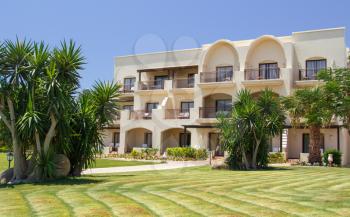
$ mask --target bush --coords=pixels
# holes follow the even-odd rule
[[[153,160],[158,159],[157,157],[158,149],[152,148],[148,148],[144,149],[141,149],[141,151],[133,150],[132,151],[130,154],[131,156],[131,158],[138,159]],[[124,157],[128,158],[127,156]]]
[[[196,151],[196,159],[199,160],[206,160],[208,158],[208,154],[207,150],[203,149],[199,149],[197,150]]]
[[[206,150],[204,149],[196,149],[189,147],[176,147],[174,148],[168,148],[167,151],[167,155],[168,159],[177,160],[202,160],[207,159],[208,155]]]
[[[323,161],[325,165],[328,165],[328,156],[329,154],[333,154],[333,164],[339,166],[341,165],[341,161],[342,153],[339,151],[335,149],[328,149],[324,152],[323,157]]]
[[[269,153],[268,156],[268,162],[271,163],[285,163],[285,158],[283,153],[281,152],[272,152],[274,153]]]

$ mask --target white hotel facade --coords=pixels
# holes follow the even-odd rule
[[[105,130],[105,145],[117,145],[119,153],[128,153],[135,147],[151,147],[159,149],[161,154],[169,147],[186,146],[197,148],[203,148],[215,151],[216,155],[222,155],[218,131],[215,127],[217,111],[229,111],[238,91],[245,88],[256,94],[268,87],[280,96],[286,96],[292,94],[295,89],[313,87],[321,83],[314,78],[318,71],[326,67],[347,67],[348,61],[348,50],[345,43],[345,28],[336,28],[299,32],[293,32],[290,36],[277,37],[270,35],[265,35],[252,40],[232,41],[222,39],[210,44],[205,44],[200,48],[115,57],[114,80],[123,84],[120,100],[121,109],[120,116],[113,124]],[[288,159],[299,159],[303,154],[308,152],[309,134],[308,129],[293,129],[287,119],[284,129],[279,136],[271,139],[270,151],[284,151]],[[343,151],[343,164],[350,164],[350,142],[347,130],[341,127],[341,123],[335,120],[330,128],[322,129],[322,149],[334,148]]]

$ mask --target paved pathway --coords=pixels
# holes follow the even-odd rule
[[[82,174],[97,174],[112,173],[133,172],[140,171],[161,170],[175,169],[189,167],[201,166],[208,165],[208,161],[169,161],[166,163],[156,164],[150,165],[130,166],[118,167],[102,168],[98,168],[88,169],[82,172]]]

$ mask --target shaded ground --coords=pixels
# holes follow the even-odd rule
[[[350,216],[350,170],[346,168],[300,167],[294,167],[261,171],[234,171],[212,170],[208,167],[195,167],[189,168],[170,170],[87,176],[75,179],[70,179],[40,184],[26,184],[9,187],[0,186],[0,216],[6,216],[144,216],[281,216]]]

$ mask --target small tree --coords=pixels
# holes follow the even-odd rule
[[[268,139],[279,134],[283,128],[285,118],[281,108],[279,98],[270,90],[266,89],[255,99],[248,90],[243,90],[238,93],[237,100],[233,106],[231,115],[228,119],[220,115],[218,127],[221,133],[221,138],[223,142],[224,149],[229,152],[229,163],[231,167],[241,169],[254,169],[267,166],[268,150]]]
[[[336,69],[331,69],[325,70],[319,73],[318,74],[318,78],[326,82],[323,87],[325,92],[328,96],[327,103],[332,107],[335,114],[338,117],[342,120],[343,124],[348,130],[350,134],[350,69],[346,68],[340,68]]]
[[[321,163],[321,155],[320,151],[321,139],[321,133],[320,131],[322,127],[326,127],[330,125],[332,118],[334,114],[334,108],[332,104],[332,97],[322,88],[317,87],[310,89],[304,89],[296,90],[293,95],[283,98],[283,104],[288,114],[291,119],[291,125],[294,127],[308,127],[310,131],[309,156],[309,163]]]

